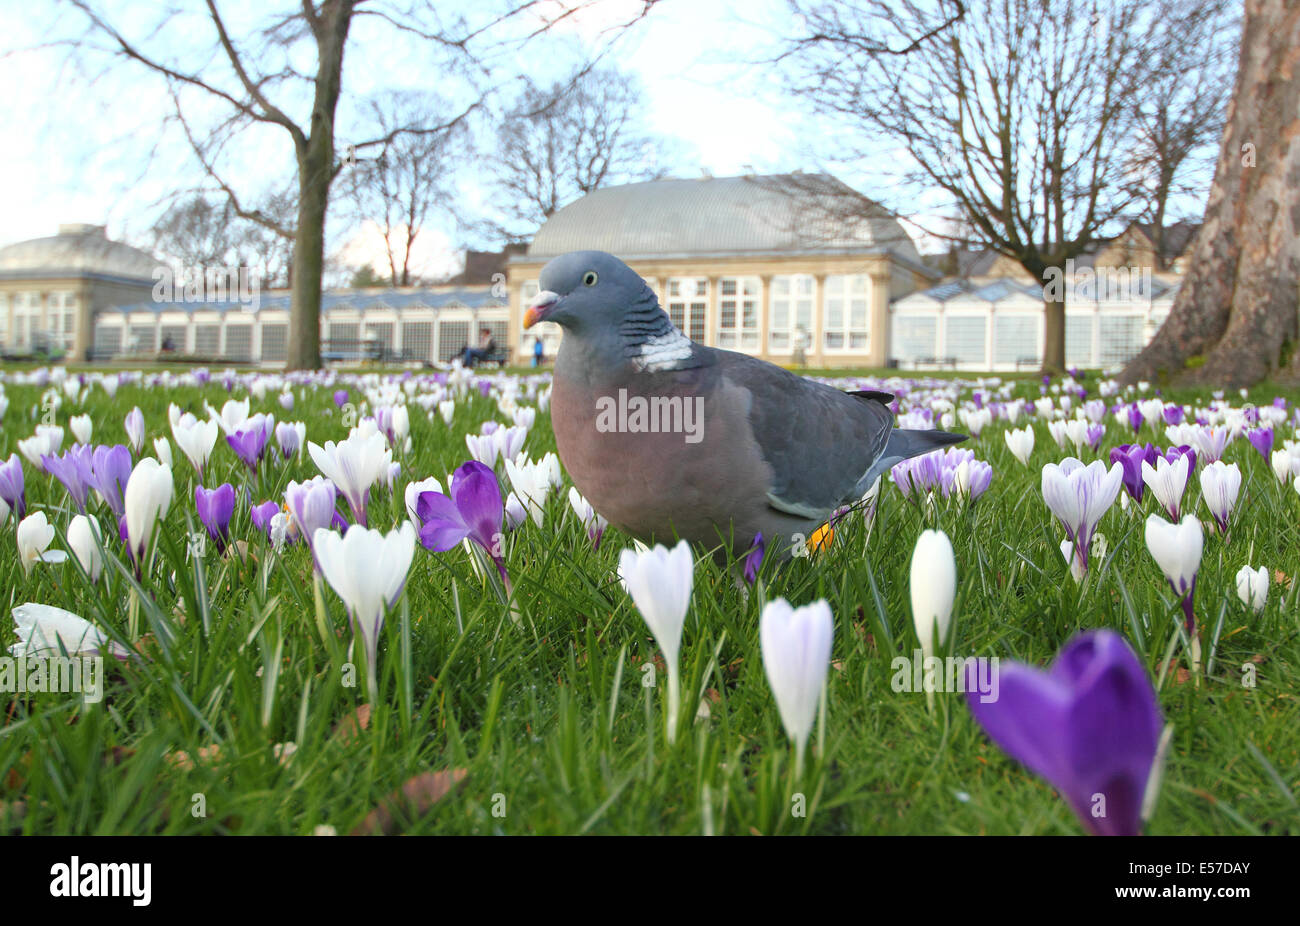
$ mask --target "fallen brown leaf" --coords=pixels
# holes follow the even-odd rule
[[[356,708],[354,712],[344,717],[336,726],[332,735],[341,743],[345,745],[352,743],[368,728],[371,714],[370,704],[362,704]]]
[[[382,800],[353,831],[350,835],[394,835],[406,826],[429,813],[433,806],[459,786],[467,775],[467,769],[455,769],[424,773],[408,780],[399,789]]]

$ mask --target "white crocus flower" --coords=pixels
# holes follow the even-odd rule
[[[362,638],[368,667],[368,682],[372,702],[377,701],[377,643],[385,611],[395,605],[403,590],[414,554],[416,531],[409,522],[404,522],[401,527],[387,534],[353,523],[342,536],[326,528],[318,528],[314,534],[313,547],[321,574],[346,606],[356,631]]]
[[[66,552],[58,550],[49,551],[48,547],[55,537],[55,528],[48,521],[44,511],[37,511],[24,518],[18,525],[16,531],[16,542],[22,567],[25,573],[29,574],[34,564],[39,561],[54,563],[65,561],[67,557]]]
[[[72,518],[67,531],[67,540],[69,548],[92,582],[96,582],[103,571],[102,538],[99,522],[84,515],[78,514]]]
[[[93,432],[93,423],[91,418],[87,413],[70,418],[69,426],[77,443],[86,446],[90,445]]]
[[[1238,595],[1242,602],[1251,607],[1257,613],[1263,610],[1267,601],[1269,581],[1269,574],[1266,567],[1259,567],[1256,571],[1248,565],[1244,565],[1236,575],[1236,587]]]
[[[174,491],[174,483],[171,470],[153,458],[144,458],[135,466],[128,481],[124,495],[125,517],[130,548],[138,563],[142,561],[157,522],[166,515],[171,503]]]
[[[689,544],[683,539],[671,551],[659,544],[645,551],[623,550],[619,555],[619,580],[632,599],[663,653],[669,677],[666,725],[668,742],[675,742],[680,699],[680,675],[679,656],[682,633],[692,593],[694,561]]]
[[[323,447],[309,441],[308,451],[321,472],[335,484],[348,501],[355,520],[362,525],[366,524],[366,506],[369,489],[388,474],[392,453],[383,434],[374,431],[367,436],[352,436],[338,443],[327,441]]]
[[[1034,447],[1035,439],[1034,431],[1031,427],[1027,426],[1020,430],[1010,429],[1004,432],[1004,439],[1011,452],[1022,464],[1027,466]]]
[[[542,462],[529,462],[526,457],[517,463],[509,459],[505,460],[506,472],[515,493],[528,510],[536,526],[541,527],[543,523],[544,511],[543,507],[550,493],[549,468]]]
[[[956,587],[956,567],[953,549],[948,537],[942,530],[925,530],[920,535],[915,546],[910,566],[910,590],[914,625],[924,656],[935,656],[935,643],[942,649],[948,639]]]
[[[124,659],[129,652],[118,644],[109,640],[104,633],[79,616],[61,608],[30,602],[13,607],[12,616],[19,642],[10,647],[11,655],[28,657],[57,656],[66,652],[69,657],[101,655],[105,653]]]
[[[1237,502],[1242,480],[1242,475],[1237,463],[1225,464],[1221,461],[1215,461],[1206,465],[1201,471],[1200,480],[1203,497],[1221,532],[1226,533],[1229,519]]]
[[[160,462],[169,469],[173,468],[173,458],[169,441],[164,437],[160,436],[154,440],[155,455]]]
[[[446,493],[438,477],[429,477],[423,480],[408,483],[404,490],[404,499],[408,517],[418,530],[421,524],[417,511],[419,497],[421,493],[430,491],[442,494]]]
[[[231,400],[226,401],[219,413],[208,404],[207,409],[210,419],[216,422],[224,433],[228,435],[239,431],[249,416],[250,400],[246,398],[241,401]]]
[[[218,421],[212,420],[200,421],[187,414],[173,425],[173,436],[177,445],[189,461],[201,478],[213,451],[219,432]]]
[[[1141,469],[1144,482],[1171,518],[1177,520],[1179,516],[1181,503],[1188,479],[1190,462],[1188,455],[1181,455],[1172,465],[1164,456],[1158,457],[1156,467],[1152,467],[1146,460],[1142,460]]]
[[[1203,533],[1200,522],[1194,515],[1187,515],[1177,524],[1172,524],[1155,514],[1151,514],[1146,521],[1145,536],[1147,547],[1175,591],[1182,596],[1190,594],[1200,565],[1203,549]]]
[[[1067,424],[1064,420],[1055,419],[1048,421],[1048,427],[1049,433],[1060,449],[1065,449],[1067,437],[1068,437]]]
[[[760,637],[763,665],[784,726],[796,749],[796,777],[801,775],[806,744],[812,730],[828,672],[833,642],[833,621],[830,607],[824,599],[795,609],[782,597],[765,604],[760,619]]]

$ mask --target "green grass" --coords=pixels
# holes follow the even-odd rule
[[[398,827],[410,833],[664,833],[1075,834],[1082,829],[1050,787],[1004,756],[975,725],[959,695],[940,695],[931,714],[922,695],[894,693],[889,660],[914,648],[907,579],[912,546],[923,527],[939,525],[952,537],[958,564],[955,651],[1045,663],[1080,628],[1110,627],[1127,636],[1156,678],[1181,612],[1143,543],[1142,514],[1114,507],[1101,524],[1111,549],[1083,587],[1072,582],[1058,548],[1062,535],[1038,494],[1040,466],[1063,457],[1040,423],[1031,468],[1020,467],[1004,445],[1000,421],[968,445],[996,468],[991,490],[972,508],[941,504],[930,519],[886,484],[874,525],[854,516],[837,530],[831,550],[776,571],[766,563],[757,589],[744,595],[727,569],[701,558],[682,648],[684,730],[672,748],[663,741],[663,689],[643,687],[644,666],[660,658],[645,625],[615,579],[618,552],[631,541],[612,529],[595,552],[560,491],[549,500],[544,529],[528,524],[508,536],[506,555],[520,620],[477,578],[463,549],[435,555],[418,547],[403,601],[387,619],[380,642],[380,698],[363,733],[343,730],[366,699],[366,684],[345,685],[345,664],[362,661],[337,595],[322,588],[327,634],[318,627],[310,554],[301,544],[273,556],[238,504],[232,535],[248,540],[249,557],[186,556],[185,531],[194,523],[193,471],[175,447],[176,496],[134,616],[126,571],[110,563],[98,586],[87,585],[75,564],[39,565],[26,577],[17,561],[12,519],[0,533],[0,589],[8,606],[31,600],[67,608],[127,639],[136,625],[145,659],[112,666],[103,702],[85,705],[77,695],[0,695],[0,829],[33,834],[156,833],[308,834],[322,824],[348,833],[401,784],[427,771],[465,770],[459,789]],[[1244,438],[1231,444],[1225,459],[1241,463],[1246,478],[1231,539],[1208,535],[1196,599],[1211,670],[1199,687],[1171,670],[1159,691],[1163,712],[1176,725],[1163,792],[1149,831],[1155,834],[1300,834],[1300,622],[1294,577],[1300,573],[1300,494],[1278,482]],[[756,628],[763,598],[781,596],[798,605],[824,596],[836,617],[825,724],[800,781],[763,672]],[[377,490],[371,504],[371,526],[391,527],[404,517],[401,490],[406,479],[445,474],[467,458],[463,435],[501,414],[477,393],[458,408],[452,428],[412,413],[413,446],[394,497]],[[201,413],[203,397],[218,407],[227,395],[215,382],[202,390],[122,387],[113,401],[96,387],[82,409],[65,402],[57,419],[85,410],[94,418],[96,443],[124,441],[121,418],[135,404],[145,412],[149,441],[167,433],[167,402]],[[252,409],[306,422],[313,442],[346,436],[327,388],[320,388],[283,416],[272,391]],[[40,389],[10,384],[0,457],[31,433]],[[1261,616],[1249,612],[1234,594],[1234,573],[1248,561],[1282,573]],[[46,510],[62,536],[71,514],[61,485],[26,465],[29,508]],[[287,481],[316,473],[307,456],[300,464],[266,465],[252,487],[255,502],[280,497]],[[206,485],[250,480],[220,438]],[[548,415],[540,414],[525,447],[535,457],[554,447]],[[174,757],[214,747],[216,752],[183,768]],[[1129,440],[1109,419],[1103,449]],[[1241,666],[1258,669],[1258,687],[1242,687]],[[288,762],[277,761],[274,746],[296,744]],[[0,644],[16,639],[6,618]],[[101,507],[105,537],[117,533]]]

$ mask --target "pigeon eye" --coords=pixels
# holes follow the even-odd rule
[[[592,271],[587,271],[583,277],[583,284],[586,286],[594,286],[598,279],[596,272]]]

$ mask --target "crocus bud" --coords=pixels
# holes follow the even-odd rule
[[[98,522],[84,515],[77,515],[72,518],[67,531],[67,541],[70,549],[92,582],[96,582],[101,574],[103,567],[103,558],[101,550],[101,532]]]
[[[798,608],[792,608],[785,599],[779,598],[764,605],[760,621],[760,638],[763,663],[783,724],[796,749],[796,774],[802,771],[802,757],[814,723],[830,661],[833,633],[833,622],[830,607],[824,599]]]
[[[1236,587],[1238,595],[1242,602],[1253,608],[1256,613],[1261,612],[1264,608],[1267,600],[1269,580],[1269,575],[1266,567],[1259,567],[1256,571],[1248,565],[1244,565],[1238,572],[1236,576]]]
[[[924,530],[918,539],[911,559],[910,586],[914,625],[924,656],[933,656],[936,639],[941,648],[947,640],[956,586],[956,566],[952,545],[946,534],[940,530]]]

